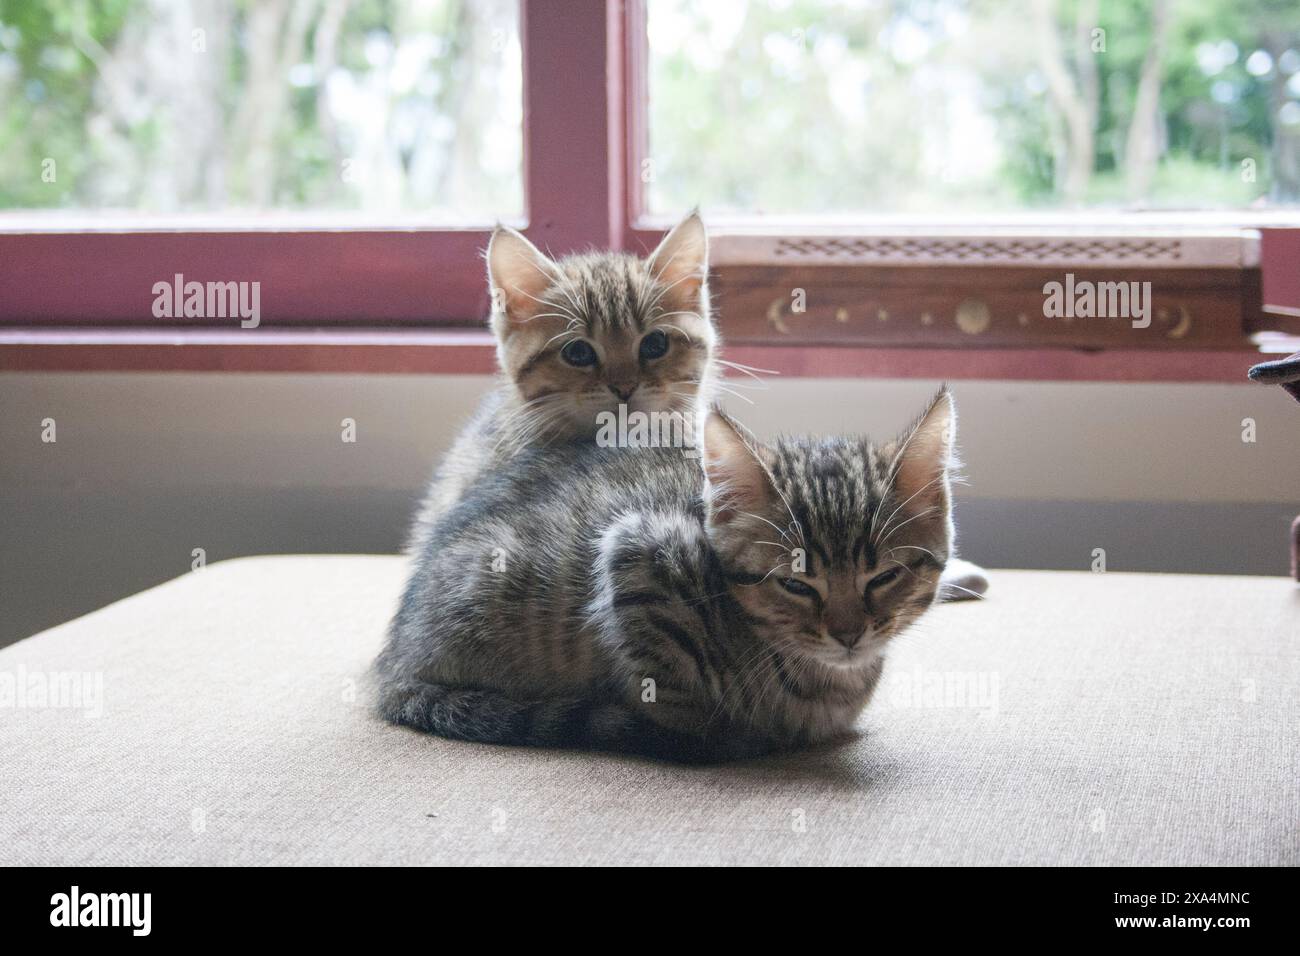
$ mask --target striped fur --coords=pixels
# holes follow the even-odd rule
[[[488,248],[489,285],[492,296],[491,326],[496,337],[500,380],[456,442],[435,475],[415,523],[409,550],[417,552],[433,524],[484,472],[529,446],[589,441],[597,430],[597,415],[626,404],[628,412],[678,412],[694,421],[711,396],[717,336],[711,319],[707,279],[707,237],[701,220],[694,212],[671,231],[654,253],[644,259],[621,253],[593,253],[552,261],[515,230],[498,227]],[[599,358],[591,366],[575,367],[562,357],[564,347],[577,339],[589,343]],[[659,330],[667,336],[669,348],[663,357],[642,359],[639,348],[643,338]]]
[[[439,519],[421,549],[377,666],[381,715],[395,723],[454,738],[496,743],[600,748],[693,762],[730,759],[812,744],[841,735],[850,728],[879,681],[887,642],[917,619],[934,599],[951,543],[948,480],[952,426],[951,401],[944,392],[904,438],[880,447],[859,439],[782,440],[767,448],[755,443],[718,412],[707,417],[702,462],[669,448],[530,447],[478,481]]]

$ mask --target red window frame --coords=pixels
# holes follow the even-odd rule
[[[0,233],[0,369],[157,369],[487,372],[493,367],[490,343],[481,325],[487,304],[482,256],[490,225],[457,229],[272,229],[253,231],[62,231]],[[1300,334],[1300,289],[1286,285],[1300,254],[1296,231],[1264,232],[1265,299],[1277,308],[1258,308],[1259,270],[1223,273],[1232,282],[1217,309],[1241,315],[1236,335],[1207,340],[1194,350],[1026,338],[985,345],[953,333],[879,342],[868,326],[844,322],[846,309],[830,301],[818,326],[783,337],[765,326],[758,306],[810,275],[846,290],[895,288],[877,312],[907,305],[916,287],[949,289],[954,298],[986,269],[847,264],[831,271],[818,264],[781,265],[769,254],[746,258],[746,243],[719,238],[717,275],[723,331],[740,360],[799,375],[1206,380],[1238,381],[1258,355],[1247,336],[1267,329]],[[590,247],[647,251],[662,235],[661,225],[644,218],[639,164],[647,153],[647,60],[645,0],[520,0],[520,35],[523,57],[523,169],[526,235],[555,255]],[[253,331],[200,319],[152,319],[152,285],[178,272],[195,277],[262,281],[263,326]],[[1013,283],[1031,293],[1042,278],[1025,271]]]
[[[459,229],[297,229],[111,232],[96,230],[0,234],[0,323],[34,326],[151,326],[152,283],[178,273],[197,278],[261,280],[263,313],[269,326],[351,326],[418,327],[477,324],[487,304],[481,253],[490,234],[491,222]],[[523,54],[525,231],[536,242],[561,254],[586,245],[617,246],[622,244],[621,199],[613,194],[620,177],[612,166],[621,150],[621,62],[611,62],[622,50],[620,4],[594,0],[575,0],[561,4],[520,0],[520,35]],[[166,320],[173,327],[212,325],[210,319]],[[555,63],[583,63],[583,70],[555,70]],[[612,77],[609,85],[586,82],[591,75]]]

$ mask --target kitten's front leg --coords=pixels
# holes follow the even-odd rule
[[[616,749],[673,762],[699,764],[715,764],[765,755],[776,749],[771,740],[748,729],[715,719],[711,713],[703,709],[638,699],[624,705],[628,723]]]
[[[650,513],[624,515],[603,535],[596,566],[596,594],[589,611],[616,670],[613,681],[646,738],[647,749],[666,751],[655,755],[695,762],[714,762],[758,755],[773,749],[771,740],[755,728],[738,726],[718,706],[730,682],[731,658],[702,620],[711,597],[708,575],[708,544],[699,525],[684,516]]]

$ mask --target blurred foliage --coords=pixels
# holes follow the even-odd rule
[[[448,219],[522,212],[520,64],[517,4],[511,0],[98,0],[0,0],[0,208],[67,208],[159,212],[351,209],[369,212],[433,212]]]
[[[1199,0],[1168,3],[1156,74],[1159,94],[1148,115],[1137,109],[1138,86],[1155,38],[1155,0],[910,0],[777,0],[708,4],[688,0],[650,0],[650,206],[665,214],[701,201],[706,209],[784,214],[869,212],[934,214],[1086,207],[1195,209],[1300,202],[1300,4],[1292,0]],[[1064,110],[1049,88],[1045,28],[1060,46],[1056,60],[1079,94],[1094,74],[1096,99],[1077,190],[1072,196],[1064,170],[1078,150],[1065,134]],[[1151,137],[1150,162],[1125,152],[1139,133]]]
[[[698,202],[714,212],[931,214],[1073,208],[1207,208],[1300,203],[1300,2],[1287,0],[649,0],[651,151],[645,168],[651,211],[671,215]],[[520,59],[516,0],[0,0],[0,208],[60,208],[156,212],[294,210],[424,213],[443,218],[508,216],[522,211]],[[1144,74],[1160,93],[1143,100]]]

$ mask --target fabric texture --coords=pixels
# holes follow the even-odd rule
[[[1300,864],[1300,589],[1284,578],[994,571],[988,600],[937,607],[891,651],[882,688],[850,741],[808,752],[726,766],[687,768],[610,755],[494,747],[442,740],[382,724],[370,714],[364,677],[404,583],[405,563],[397,557],[289,556],[241,559],[210,566],[0,651],[0,863],[5,864]]]

